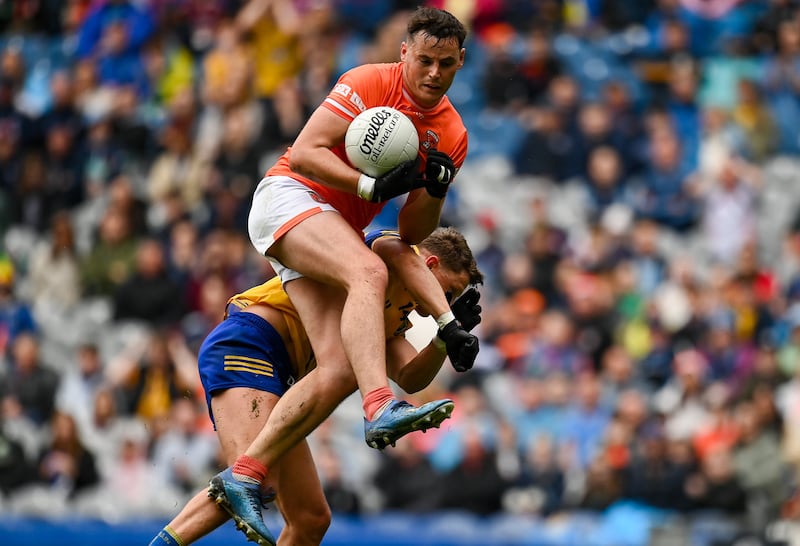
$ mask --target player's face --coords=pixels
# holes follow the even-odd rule
[[[401,45],[401,59],[404,63],[404,84],[414,99],[420,106],[427,107],[435,106],[451,86],[457,71],[463,66],[465,52],[464,48],[459,48],[457,39],[453,38],[441,40],[421,32]]]

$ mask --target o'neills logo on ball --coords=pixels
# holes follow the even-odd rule
[[[380,110],[371,117],[359,148],[361,153],[375,161],[379,159],[380,155],[394,128],[397,124],[399,120],[391,111]],[[388,125],[382,136],[379,133],[388,120]]]

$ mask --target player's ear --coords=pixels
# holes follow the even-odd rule
[[[460,52],[458,64],[458,69],[460,69],[463,67],[465,59],[465,55],[466,49],[462,48]]]
[[[401,43],[400,52],[400,60],[404,62],[405,62],[408,50],[408,46],[405,40]]]
[[[428,268],[432,270],[436,268],[439,264],[439,258],[434,255],[430,255],[425,258],[425,262]]]

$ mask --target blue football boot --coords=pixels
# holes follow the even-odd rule
[[[263,496],[259,485],[240,481],[235,479],[232,474],[232,470],[230,467],[212,478],[209,483],[208,496],[212,499],[232,517],[237,527],[246,535],[247,539],[263,546],[276,546],[276,540],[263,521],[262,510],[262,504]]]
[[[418,430],[425,431],[430,428],[438,428],[444,420],[450,417],[454,408],[453,400],[443,399],[424,404],[420,407],[416,407],[402,400],[394,400],[386,407],[379,417],[372,421],[365,420],[365,441],[371,448],[382,449],[389,445],[394,446],[397,440],[408,433]]]

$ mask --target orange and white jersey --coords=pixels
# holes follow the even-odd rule
[[[404,85],[402,76],[403,62],[394,63],[361,65],[343,74],[324,101],[322,106],[350,122],[361,112],[369,108],[379,106],[390,106],[406,114],[413,122],[418,132],[423,170],[428,150],[436,149],[450,155],[457,168],[461,167],[466,157],[468,141],[467,132],[460,116],[445,95],[436,107],[424,108],[416,104]],[[294,173],[289,167],[290,147],[267,172],[267,176],[280,175],[289,176],[307,185],[336,208],[356,230],[363,230],[380,211],[385,203],[370,203],[353,194],[347,193],[313,181]],[[343,143],[332,151],[349,165]]]

